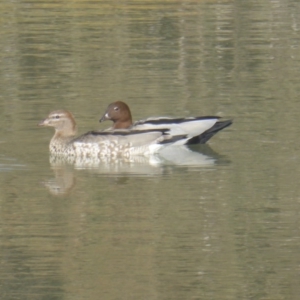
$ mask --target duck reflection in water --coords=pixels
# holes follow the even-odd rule
[[[52,194],[57,196],[62,195],[66,195],[70,193],[76,185],[76,179],[79,175],[81,171],[88,172],[93,174],[112,178],[118,183],[122,182],[130,177],[150,177],[148,176],[158,177],[179,171],[183,171],[187,172],[191,169],[200,168],[210,168],[217,164],[224,163],[228,164],[228,160],[218,154],[207,145],[200,145],[192,150],[186,147],[176,147],[176,151],[172,151],[172,153],[166,153],[166,158],[163,151],[160,156],[157,155],[150,157],[135,156],[130,159],[109,160],[89,159],[85,159],[73,157],[65,157],[54,155],[50,155],[50,164],[54,174],[54,178],[44,181],[43,184]]]
[[[42,185],[48,189],[51,194],[55,196],[66,195],[70,193],[75,186],[76,184],[76,178],[74,172],[74,171],[70,165],[64,164],[66,165],[61,165],[51,164],[55,177],[51,179],[46,180],[42,182]]]

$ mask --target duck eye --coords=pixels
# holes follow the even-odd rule
[[[61,117],[59,115],[55,115],[54,117],[55,119],[59,119]]]
[[[119,107],[115,106],[117,107],[114,107],[114,110],[117,111],[119,110]]]

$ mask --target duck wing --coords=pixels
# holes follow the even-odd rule
[[[156,129],[165,128],[169,129],[169,134],[173,136],[184,135],[188,136],[185,143],[188,143],[188,140],[195,137],[200,135],[208,130],[214,126],[218,122],[219,117],[215,116],[206,116],[202,117],[176,118],[163,117],[155,118],[150,118],[143,120],[138,121],[133,124],[132,129],[137,130]]]

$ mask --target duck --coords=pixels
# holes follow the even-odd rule
[[[75,119],[72,113],[67,110],[56,110],[49,113],[49,115],[37,125],[44,127],[52,127],[56,130],[49,144],[49,150],[52,155],[56,155],[68,157],[87,158],[93,157],[101,158],[109,156],[114,157],[129,157],[133,155],[143,155],[147,156],[158,152],[160,149],[169,145],[174,145],[178,142],[182,145],[187,137],[181,134],[171,135],[169,129],[165,128],[157,128],[141,130],[127,129],[117,129],[113,131],[90,131],[77,137],[77,128]]]
[[[207,116],[179,118],[161,117],[153,117],[133,122],[131,112],[129,107],[124,101],[117,101],[108,105],[104,115],[100,118],[99,123],[108,120],[113,121],[113,126],[106,130],[119,130],[123,129],[134,130],[168,129],[170,135],[174,136],[179,135],[185,135],[186,138],[180,142],[186,145],[199,144],[204,144],[219,131],[231,125],[233,120],[228,120],[220,121],[218,116]]]

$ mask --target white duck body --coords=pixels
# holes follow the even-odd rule
[[[182,145],[187,144],[190,139],[196,136],[198,136],[205,132],[211,128],[215,125],[219,118],[215,117],[207,116],[209,117],[196,117],[178,118],[160,117],[156,117],[148,118],[144,120],[140,120],[134,123],[131,128],[137,130],[155,130],[166,128],[169,130],[169,134],[173,136],[180,135],[184,135],[187,137],[184,139],[182,139],[173,144],[176,145]]]
[[[151,130],[168,129],[168,133],[172,136],[182,135],[186,137],[178,141],[173,145],[194,144],[202,144],[206,142],[215,134],[219,131],[232,124],[232,120],[218,121],[220,117],[214,116],[195,117],[179,118],[159,117],[142,120],[133,123],[132,120],[131,112],[128,105],[120,100],[116,102],[112,103],[107,107],[106,111],[100,121],[110,120],[114,122],[113,127],[108,129],[112,131],[119,129],[144,130]]]

